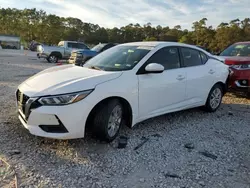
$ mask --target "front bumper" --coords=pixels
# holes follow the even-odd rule
[[[30,133],[37,136],[52,138],[57,139],[68,139],[83,138],[85,133],[85,126],[87,119],[88,115],[91,110],[91,106],[85,101],[83,100],[69,105],[59,106],[39,106],[36,108],[31,109],[28,115],[23,112],[22,108],[18,108],[18,117],[24,127],[29,130]]]
[[[232,69],[233,72],[230,77],[229,86],[234,89],[241,90],[249,91],[250,93],[250,70],[240,70]]]
[[[37,57],[40,59],[41,58],[48,58],[49,55],[46,53],[37,53]]]

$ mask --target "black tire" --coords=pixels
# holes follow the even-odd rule
[[[223,90],[221,86],[222,85],[217,84],[215,85],[214,85],[210,91],[205,105],[203,109],[208,112],[214,112],[220,107],[223,95]],[[220,103],[213,106],[212,104],[211,104],[214,97],[213,96],[214,92],[218,92],[216,91],[220,92],[220,97],[218,97],[219,102],[218,100],[218,103]]]
[[[50,55],[47,59],[48,62],[51,63],[57,63],[58,61],[58,57],[55,55]]]
[[[93,118],[93,125],[92,130],[95,136],[100,140],[108,142],[112,142],[117,136],[118,134],[123,121],[123,108],[121,103],[117,99],[113,99],[113,100],[108,101],[100,105],[95,114]],[[114,135],[110,135],[109,128],[109,122],[111,115],[114,111],[117,108],[121,108],[121,119],[119,125],[116,125],[120,127],[118,127],[117,131],[113,131],[116,133]]]

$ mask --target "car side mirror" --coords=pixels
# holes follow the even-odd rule
[[[145,71],[148,73],[162,73],[164,70],[164,66],[160,65],[162,64],[155,63],[151,63],[149,64],[145,67]]]

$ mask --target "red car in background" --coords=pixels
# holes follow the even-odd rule
[[[248,42],[239,42],[232,45],[227,48],[219,55],[230,68],[231,72],[229,80],[229,87],[238,90],[243,91],[248,93],[248,96],[250,96],[250,41]]]

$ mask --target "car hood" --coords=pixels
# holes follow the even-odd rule
[[[53,67],[40,72],[31,77],[22,83],[18,88],[27,95],[31,97],[49,95],[54,95],[74,92],[86,90],[95,88],[95,86],[102,83],[119,77],[123,72],[111,72],[89,69],[90,68],[81,67],[73,65],[63,65],[61,66]]]
[[[97,52],[93,50],[89,50],[85,49],[86,50],[78,50],[73,52],[75,53],[85,55],[93,55],[93,56],[97,54],[99,52]]]
[[[219,58],[223,60],[224,60],[225,64],[230,65],[235,65],[246,64],[250,64],[250,57],[233,56],[217,56],[217,58]]]

